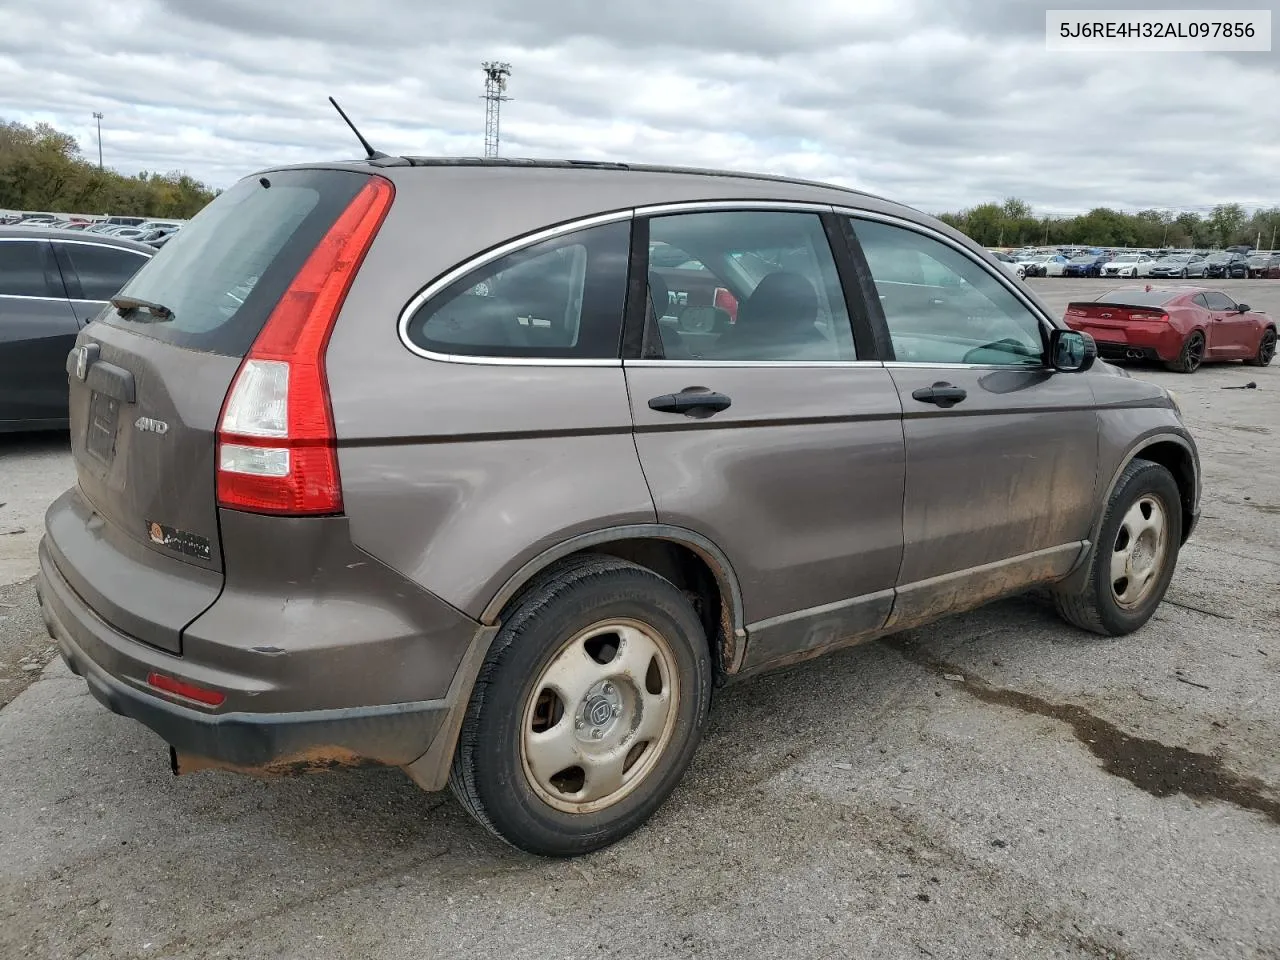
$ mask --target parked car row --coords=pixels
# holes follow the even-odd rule
[[[1177,253],[1160,256],[1144,253],[1086,253],[1071,257],[1061,254],[1032,253],[1014,257],[1000,253],[992,253],[997,259],[1018,264],[1025,277],[1158,278],[1280,278],[1280,254],[1247,254],[1237,251],[1221,251],[1206,255],[1191,253]]]
[[[16,215],[0,218],[0,226],[10,226],[41,229],[53,229],[105,235],[144,243],[157,248],[164,245],[184,224],[184,220],[162,220],[130,216],[114,216],[94,219],[77,215],[63,216],[39,213]]]

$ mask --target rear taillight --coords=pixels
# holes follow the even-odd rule
[[[332,329],[351,283],[391,204],[395,190],[388,180],[372,176],[312,252],[276,306],[241,365],[224,402],[217,435],[217,496],[219,506],[257,513],[292,515],[335,514],[343,510],[336,452],[336,437],[325,372],[325,353]]]
[[[737,299],[729,289],[721,287],[716,287],[713,294],[713,306],[724,310],[729,314],[731,322],[736,322],[739,303]]]
[[[1140,322],[1168,322],[1170,318],[1167,313],[1156,314],[1154,313],[1130,312],[1127,318],[1129,321]]]
[[[1070,316],[1078,316],[1082,317],[1087,316],[1087,310],[1076,308],[1068,308],[1065,313]]]

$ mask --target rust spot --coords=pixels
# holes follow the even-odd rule
[[[244,775],[265,778],[294,776],[327,771],[340,768],[352,768],[376,765],[372,762],[343,747],[331,746],[320,746],[272,761],[262,766],[245,766],[230,763],[216,759],[178,752],[175,748],[170,748],[171,766],[175,775],[182,775],[212,769],[228,771]]]

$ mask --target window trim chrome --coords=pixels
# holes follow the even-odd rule
[[[155,254],[129,247],[94,240],[74,238],[28,237],[21,237],[9,236],[0,238],[0,242],[13,242],[67,244],[91,246],[118,251],[134,255],[147,260],[151,259]]]
[[[729,360],[641,359],[629,359],[624,361],[624,366],[629,367],[635,366],[657,368],[663,367],[716,369],[735,368],[883,368],[886,364],[878,360],[822,361],[763,360],[759,361]]]
[[[1060,329],[1046,313],[1020,290],[1005,271],[993,268],[991,264],[981,259],[969,248],[938,230],[901,217],[852,207],[837,206],[832,209],[837,215],[878,222],[910,231],[942,243],[959,253],[997,280],[1023,304],[1038,321],[1042,329],[1050,333],[1056,329]],[[953,366],[966,367],[971,365],[959,364],[942,366]],[[858,235],[855,227],[854,236]]]
[[[718,200],[680,201],[634,207],[635,216],[654,217],[699,212],[771,211],[808,213],[819,215],[835,211],[830,202],[810,201],[780,201],[762,199],[758,200]]]
[[[819,216],[834,210],[830,202],[779,201],[764,199],[702,200],[643,205],[572,220],[510,240],[462,262],[420,290],[401,311],[397,323],[397,333],[402,344],[415,355],[440,362],[486,365],[571,367],[620,367],[624,362],[619,358],[598,358],[594,359],[515,357],[449,354],[420,347],[408,337],[408,326],[414,314],[431,298],[468,273],[504,257],[541,242],[595,226],[647,217],[697,212],[770,210],[809,213]],[[879,361],[823,361],[802,364],[808,366],[880,365]],[[785,361],[755,361],[751,365],[770,366],[803,365]],[[630,363],[672,364],[690,365],[690,361],[626,361]],[[718,366],[726,366],[723,361],[707,361]],[[706,365],[700,361],[693,361],[692,365]]]

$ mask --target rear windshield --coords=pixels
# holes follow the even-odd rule
[[[1122,289],[1109,292],[1099,297],[1096,302],[1101,303],[1140,306],[1160,306],[1167,302],[1173,295],[1168,291],[1155,290],[1149,292],[1141,290],[1135,291],[1127,291]]]
[[[173,312],[172,319],[156,323],[146,312],[134,311],[124,315],[109,307],[99,316],[104,322],[184,347],[232,356],[244,356],[303,262],[368,179],[361,173],[330,170],[290,170],[246,178],[225,191],[185,225],[121,291],[121,295],[161,304]]]

